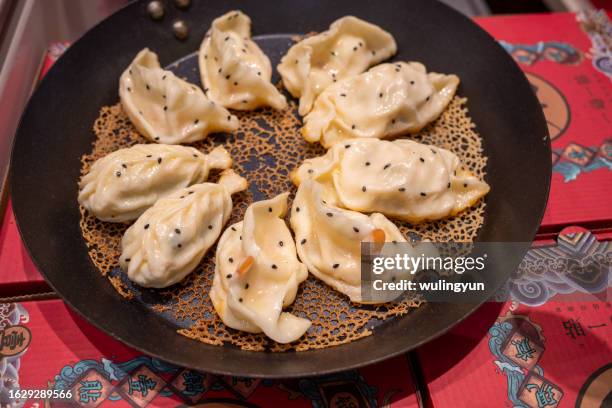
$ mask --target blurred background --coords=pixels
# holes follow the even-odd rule
[[[0,149],[0,190],[6,175],[12,136],[17,126],[19,117],[35,83],[49,44],[74,41],[95,24],[128,2],[124,0],[0,0],[0,136],[2,140]],[[500,14],[535,13],[567,11],[575,12],[582,9],[610,7],[612,0],[441,0],[445,3],[470,17]],[[166,3],[180,0],[162,0]]]

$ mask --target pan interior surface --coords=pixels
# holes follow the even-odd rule
[[[89,258],[79,227],[79,211],[76,199],[81,155],[90,150],[93,137],[90,128],[101,106],[116,104],[119,75],[138,51],[146,46],[158,53],[163,64],[178,61],[194,52],[212,19],[231,9],[240,8],[252,18],[258,42],[275,65],[290,44],[291,34],[323,30],[335,19],[350,13],[379,25],[393,34],[400,48],[395,60],[422,61],[430,70],[457,74],[461,79],[460,95],[468,98],[468,108],[481,136],[488,161],[486,181],[492,186],[478,240],[526,242],[533,239],[545,207],[550,179],[550,147],[542,111],[526,80],[509,56],[484,32],[459,14],[436,2],[425,0],[374,5],[366,2],[335,1],[328,15],[321,13],[317,2],[243,3],[229,1],[197,2],[184,14],[174,10],[159,24],[147,18],[144,2],[131,4],[97,26],[71,47],[52,69],[33,96],[22,118],[13,151],[11,186],[16,217],[24,242],[40,271],[63,299],[96,326],[137,349],[166,361],[191,368],[223,374],[265,377],[291,377],[323,374],[369,364],[409,350],[439,335],[467,316],[477,305],[426,304],[407,315],[378,326],[373,335],[342,346],[297,353],[248,352],[231,347],[208,346],[178,335],[174,324],[150,312],[145,299],[125,301],[96,269]],[[169,27],[173,18],[179,16],[189,24],[192,33],[186,42],[178,42],[173,38]],[[174,65],[180,75],[197,84],[199,79],[192,63]],[[521,258],[504,272],[509,275]]]

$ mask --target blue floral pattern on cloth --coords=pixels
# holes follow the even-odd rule
[[[612,170],[612,139],[607,139],[599,146],[586,147],[574,142],[570,143],[562,149],[553,149],[553,172],[558,173],[562,175],[566,183],[576,180],[581,173],[589,173],[601,169]]]

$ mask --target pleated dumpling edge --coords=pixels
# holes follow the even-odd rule
[[[244,220],[229,227],[223,234],[217,246],[215,273],[210,296],[216,311],[226,326],[239,330],[255,333],[263,332],[267,336],[280,343],[288,343],[299,339],[310,326],[311,321],[282,310],[295,301],[299,284],[307,278],[308,273],[305,265],[298,260],[292,235],[283,218],[286,214],[288,193],[283,193],[271,199],[253,203],[247,209]]]
[[[294,183],[299,185],[309,179],[324,181],[327,186],[335,191],[342,206],[356,211],[379,212],[391,217],[410,222],[419,222],[442,219],[453,216],[474,205],[490,191],[489,185],[463,166],[458,156],[446,149],[420,143],[407,139],[399,139],[392,141],[356,138],[348,139],[334,145],[325,155],[306,160],[303,164],[291,173],[291,178]]]
[[[139,217],[137,221],[126,231],[122,239],[122,253],[119,260],[122,268],[127,274],[129,279],[144,287],[163,288],[179,282],[195,269],[205,254],[218,238],[231,213],[233,205],[231,195],[247,188],[247,181],[229,168],[222,173],[218,183],[203,183],[190,186],[177,191],[159,200]]]
[[[318,96],[310,113],[305,116],[301,135],[309,142],[320,142],[326,149],[338,142],[351,138],[387,138],[417,132],[440,116],[454,97],[459,84],[459,79],[456,75],[427,72],[424,65],[417,62],[397,62],[378,65],[364,73],[341,80],[331,85]]]
[[[166,144],[192,143],[204,139],[210,133],[235,131],[239,125],[238,119],[221,106],[209,100],[200,88],[177,77],[170,71],[162,69],[155,53],[146,48],[139,52],[120,78],[119,85],[119,94],[122,107],[132,123],[141,134],[151,141]]]
[[[198,57],[201,79],[208,97],[212,100],[227,108],[238,110],[253,110],[260,107],[269,106],[280,111],[287,106],[286,97],[271,83],[272,71],[270,60],[251,38],[251,19],[241,11],[233,10],[215,19],[201,44]]]
[[[281,76],[285,87],[293,96],[299,98],[299,114],[303,116],[309,112],[317,96],[331,84],[343,78],[363,72],[371,66],[375,65],[389,58],[397,52],[397,45],[392,35],[378,26],[353,16],[345,16],[333,22],[327,31],[306,38],[293,45],[282,59],[277,69]]]
[[[79,183],[78,203],[100,220],[111,222],[122,222],[134,220],[158,200],[182,188],[205,181],[211,169],[228,169],[232,164],[232,159],[224,146],[217,146],[206,155],[193,147],[161,144],[138,144],[127,148],[119,149],[99,159],[92,164],[87,174],[83,175]]]
[[[300,260],[306,264],[310,273],[336,290],[348,296],[352,302],[369,303],[361,297],[361,242],[407,242],[396,226],[382,214],[376,213],[368,215],[341,208],[333,191],[317,181],[305,180],[299,186],[292,207],[290,222],[296,238],[297,249]]]

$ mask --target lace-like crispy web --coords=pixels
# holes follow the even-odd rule
[[[408,313],[421,304],[418,300],[406,300],[381,306],[362,306],[351,303],[346,296],[338,293],[311,276],[301,286],[295,302],[288,311],[311,320],[313,324],[305,336],[290,345],[280,345],[259,334],[244,333],[225,327],[215,312],[208,295],[214,273],[214,246],[195,271],[179,284],[158,292],[153,300],[146,298],[153,311],[176,322],[180,334],[207,344],[218,345],[231,344],[246,350],[297,351],[328,347],[346,343],[370,335],[374,326],[382,321]],[[242,126],[232,135],[214,135],[193,145],[205,153],[221,142],[228,150],[234,161],[234,169],[249,180],[250,190],[234,196],[234,207],[229,225],[242,219],[245,209],[251,202],[272,197],[285,191],[296,192],[287,175],[304,160],[325,153],[322,147],[305,142],[299,132],[301,124],[294,101],[290,101],[290,108],[282,113],[268,109],[251,112],[237,112]],[[466,100],[456,97],[438,120],[413,137],[417,141],[431,144],[451,150],[459,156],[467,167],[479,176],[483,176],[486,159],[483,155],[480,139],[465,107]],[[128,225],[101,222],[81,208],[81,229],[92,261],[122,296],[132,298],[142,296],[141,290],[131,285],[118,270],[121,238]],[[82,174],[87,173],[93,162],[115,150],[146,141],[133,127],[119,104],[102,108],[93,128],[96,138],[89,153],[82,156]],[[474,207],[453,218],[416,225],[398,223],[404,234],[413,233],[435,241],[473,241],[483,221],[484,203],[480,203]],[[217,180],[213,173],[211,181]]]

